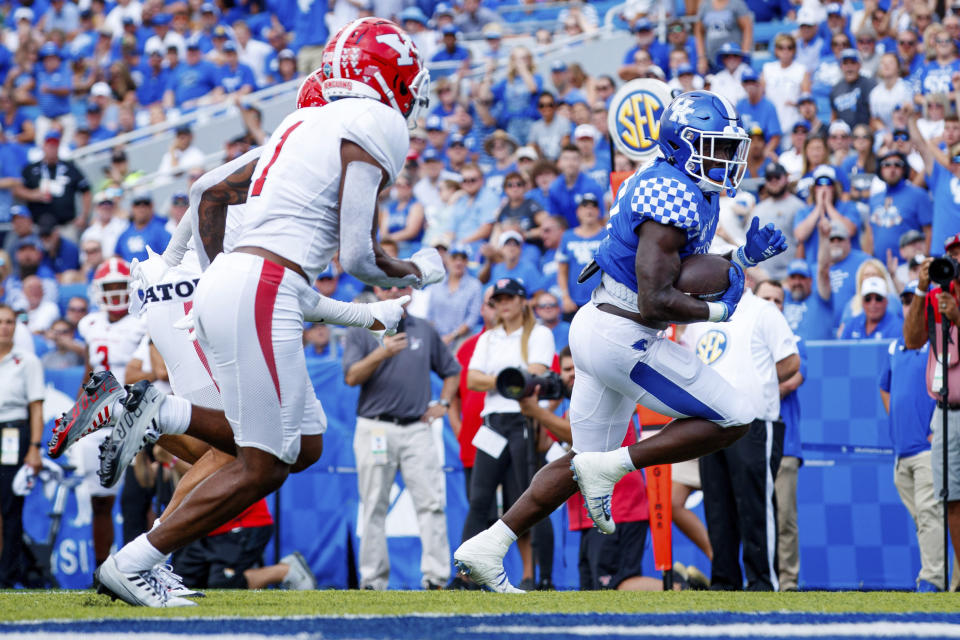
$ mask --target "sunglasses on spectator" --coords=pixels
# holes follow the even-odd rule
[[[69,312],[82,313],[86,313],[87,311],[87,307],[69,307],[68,305],[67,310]]]
[[[895,161],[890,161],[888,162],[882,162],[880,166],[883,167],[889,167],[904,168],[905,165],[901,162]]]
[[[556,106],[554,102],[540,102],[538,105],[539,108],[553,108]]]
[[[796,46],[790,45],[776,45],[775,48],[777,50],[794,50]]]
[[[838,41],[831,45],[835,48],[847,48],[851,45],[849,41]]]
[[[872,38],[857,38],[856,40],[858,44],[871,44],[875,42],[876,41]]]
[[[543,304],[538,304],[537,303],[536,308],[541,309],[548,309],[557,308],[559,305],[556,303],[545,303]]]
[[[510,181],[505,183],[506,188],[519,187],[523,187],[524,183],[523,182],[515,181]]]
[[[901,133],[897,133],[893,135],[893,140],[900,142],[907,141],[911,138],[909,138],[909,134]]]
[[[952,40],[948,38],[944,39],[945,38],[939,38],[935,39],[936,44],[951,44]]]
[[[857,134],[852,137],[856,140],[867,140],[871,139],[871,136],[863,134]]]
[[[864,302],[880,302],[884,300],[884,297],[877,294],[869,294],[863,297]]]
[[[912,40],[900,40],[899,39],[898,44],[902,46],[916,46],[917,42],[918,41]]]
[[[676,33],[684,32],[686,28],[682,25],[678,25],[671,26],[670,30],[671,32]]]
[[[849,137],[849,134],[843,133],[838,133],[836,134],[831,134],[830,133],[829,138],[844,138]]]
[[[479,177],[472,177],[468,178],[464,177],[462,181],[463,183],[468,184],[479,182],[482,179]]]

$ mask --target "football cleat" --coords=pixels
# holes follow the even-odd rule
[[[293,553],[281,559],[280,563],[289,566],[289,570],[281,583],[281,588],[292,590],[316,590],[318,585],[316,578],[305,559],[299,552],[295,551]]]
[[[134,606],[144,606],[158,608],[196,606],[195,602],[172,595],[154,569],[130,573],[123,573],[117,568],[115,556],[111,555],[96,571],[95,579],[98,584],[97,592],[110,596],[112,600],[119,599]]]
[[[126,393],[113,374],[109,371],[98,371],[91,374],[90,378],[84,386],[80,396],[70,411],[56,419],[51,439],[48,443],[48,456],[53,459],[57,458],[82,437],[102,428],[113,426],[116,419],[115,405],[125,397]]]
[[[513,586],[510,582],[503,567],[503,558],[506,550],[498,543],[488,540],[489,533],[482,532],[465,542],[454,552],[454,563],[460,573],[470,578],[473,582],[490,591],[501,593],[514,593],[521,594],[526,592]]]
[[[617,449],[611,452],[592,452],[580,453],[573,457],[570,468],[582,494],[588,513],[601,533],[610,534],[614,532],[616,527],[611,514],[611,501],[614,486],[626,473],[621,464],[621,455]]]
[[[145,444],[156,441],[160,434],[156,419],[165,396],[146,380],[142,380],[127,388],[128,393],[113,430],[100,446],[100,468],[98,472],[101,485],[106,488],[113,487],[120,479],[126,469]]]
[[[183,584],[182,577],[173,572],[172,566],[168,564],[163,564],[155,566],[153,571],[155,575],[171,596],[184,598],[193,597],[205,597],[204,593],[191,589]]]

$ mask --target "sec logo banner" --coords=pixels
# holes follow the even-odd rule
[[[711,365],[717,361],[725,352],[727,345],[727,336],[721,330],[710,330],[705,333],[697,342],[695,350],[698,357],[707,365]]]
[[[608,113],[608,129],[611,133],[615,145],[619,151],[634,160],[645,160],[659,151],[656,143],[660,130],[659,122],[661,114],[671,102],[671,93],[667,84],[655,79],[646,78],[630,81],[618,90],[611,101]]]

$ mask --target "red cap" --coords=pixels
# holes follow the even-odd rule
[[[956,244],[960,244],[960,232],[954,235],[949,237],[945,240],[944,247],[946,251]]]

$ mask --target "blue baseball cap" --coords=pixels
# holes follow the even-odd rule
[[[802,259],[794,259],[789,264],[787,270],[787,276],[798,275],[808,278],[812,277],[811,269],[808,263]]]
[[[332,264],[333,263],[328,264],[326,268],[318,274],[317,279],[337,279],[337,274]]]
[[[852,48],[842,50],[840,57],[841,62],[848,60],[854,60],[859,63],[861,61],[861,57],[858,51]]]
[[[458,144],[462,146],[466,146],[465,139],[463,135],[458,133],[452,133],[448,138],[448,146],[453,146]]]
[[[223,52],[234,52],[238,51],[234,42],[228,40],[223,46]]]
[[[559,72],[566,71],[568,67],[565,61],[561,60],[554,60],[551,65],[551,72]]]
[[[29,209],[23,205],[12,205],[10,208],[11,217],[20,216],[30,218],[31,216]]]
[[[678,66],[676,70],[676,76],[678,77],[684,75],[693,75],[696,73],[693,66],[685,63]]]
[[[426,131],[439,131],[444,129],[442,118],[438,115],[434,114],[427,117],[425,123],[425,127]]]
[[[456,35],[458,30],[456,26],[452,24],[448,24],[443,26],[440,30],[442,35]]]
[[[716,61],[718,66],[721,66],[723,57],[732,55],[737,56],[745,60],[749,60],[749,56],[741,49],[739,45],[733,42],[725,42],[716,53]]]
[[[644,18],[640,18],[633,26],[633,32],[644,31],[648,31],[653,30],[653,23],[648,19]]]
[[[744,71],[741,77],[741,83],[752,82],[759,82],[759,76],[753,68],[749,68]]]
[[[423,151],[420,156],[421,161],[425,162],[432,161],[440,161],[440,156],[437,150],[433,148],[428,148]]]
[[[190,38],[187,42],[187,50],[199,50],[201,47],[200,38],[195,36]]]
[[[405,9],[400,13],[399,17],[401,21],[412,21],[424,25],[426,25],[428,21],[427,17],[419,7],[413,6]]]
[[[42,252],[44,249],[43,245],[39,238],[33,235],[29,235],[21,239],[15,244],[14,251],[18,251],[23,248],[32,247]]]
[[[454,12],[449,4],[444,2],[442,2],[437,4],[434,10],[433,17],[435,18],[444,15],[453,16]]]
[[[159,13],[154,15],[151,21],[153,25],[164,25],[169,24],[172,20],[172,15],[165,13]]]
[[[448,249],[448,253],[452,256],[457,255],[461,255],[465,257],[469,257],[470,253],[469,249],[465,245],[461,244],[454,244]]]
[[[174,204],[179,204],[186,205],[189,201],[187,193],[183,192],[178,192],[173,194],[171,201]]]
[[[63,57],[59,50],[57,46],[52,42],[48,42],[42,46],[39,50],[38,55],[40,59],[42,59],[51,56],[55,56],[61,58]]]
[[[814,96],[810,93],[802,93],[799,97],[797,101],[797,106],[806,102],[810,102],[815,104],[815,100]]]
[[[221,25],[217,25],[212,31],[211,36],[215,38],[227,38],[229,34],[225,26]]]

